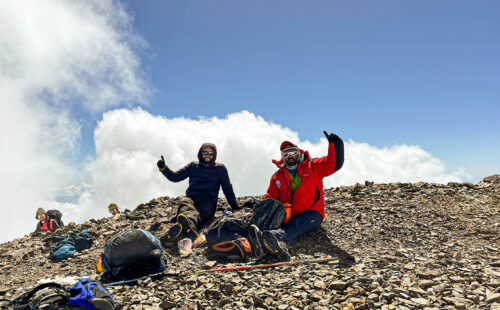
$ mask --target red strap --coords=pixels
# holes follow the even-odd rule
[[[41,232],[47,232],[48,228],[48,223],[47,220],[43,226],[42,225],[40,221],[39,220],[39,224]]]

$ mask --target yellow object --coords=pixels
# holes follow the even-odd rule
[[[288,224],[292,216],[292,207],[291,203],[284,203],[285,214],[285,218],[283,222],[284,224]]]
[[[102,264],[102,259],[100,256],[98,259],[96,268],[98,273],[102,272],[103,271]]]

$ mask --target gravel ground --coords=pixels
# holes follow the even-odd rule
[[[326,218],[320,231],[303,236],[288,245],[293,260],[328,259],[322,263],[306,263],[297,265],[214,273],[196,273],[197,270],[239,265],[211,261],[206,257],[204,248],[196,248],[191,256],[181,259],[175,248],[166,249],[164,257],[167,262],[167,272],[179,274],[155,279],[148,278],[133,285],[114,286],[110,289],[119,309],[402,309],[500,309],[500,175],[493,175],[476,184],[466,183],[431,184],[425,183],[358,184],[325,190]],[[173,216],[178,202],[177,198],[161,197],[139,206],[132,212],[114,217],[88,221],[78,225],[71,223],[58,231],[59,236],[89,228],[95,238],[93,247],[56,264],[47,259],[49,252],[40,235],[35,235],[30,239],[17,239],[0,245],[0,298],[12,299],[43,280],[54,279],[62,283],[74,284],[81,277],[100,278],[95,269],[96,261],[107,238],[129,228],[145,228],[159,237],[172,225],[164,222]],[[220,199],[220,209],[227,205],[224,199]],[[240,197],[240,204],[251,197]]]

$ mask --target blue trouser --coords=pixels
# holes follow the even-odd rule
[[[320,213],[312,210],[309,210],[302,213],[292,217],[289,223],[282,228],[270,231],[278,240],[282,241],[289,242],[295,239],[301,235],[319,230],[323,219]]]

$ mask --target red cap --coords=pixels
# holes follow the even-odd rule
[[[283,141],[280,147],[280,151],[286,148],[286,146],[291,145],[289,146],[297,147],[296,145],[289,141]]]

